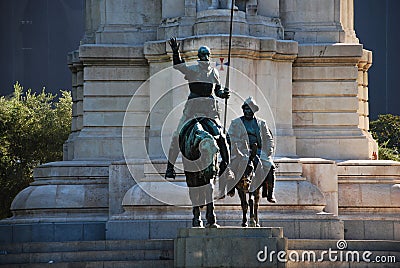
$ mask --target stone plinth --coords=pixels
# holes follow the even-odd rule
[[[283,235],[283,228],[239,228],[225,227],[216,229],[206,228],[185,228],[179,230],[178,236],[175,240],[175,267],[286,267],[284,262],[279,262],[276,254],[270,260],[269,256],[271,251],[280,252],[287,252],[287,240]]]
[[[400,202],[400,162],[377,160],[353,161],[338,162],[339,211],[340,218],[345,222],[345,227],[346,231],[345,235],[346,239],[379,239],[400,240],[400,210],[399,206]]]
[[[13,217],[0,221],[0,242],[17,242],[91,240],[105,239],[105,224],[108,219],[109,186],[108,182],[109,174],[109,161],[64,161],[44,164],[34,170],[34,182],[16,196],[11,206]]]
[[[176,237],[178,227],[191,227],[192,211],[181,163],[178,164],[176,180],[165,181],[163,177],[165,172],[166,160],[141,161],[129,162],[128,166],[121,161],[113,164],[111,170],[110,185],[116,185],[114,189],[120,189],[120,185],[132,185],[124,196],[113,193],[116,198],[112,203],[110,199],[110,219],[107,224],[107,239],[118,239],[138,237],[142,239],[161,239]],[[324,211],[326,200],[322,191],[315,185],[302,176],[302,166],[298,159],[276,158],[274,162],[278,164],[276,188],[275,193],[278,200],[278,204],[271,204],[262,198],[259,209],[259,217],[261,225],[265,227],[269,226],[284,227],[289,238],[340,239],[344,236],[343,223],[334,214]],[[215,202],[216,208],[217,222],[223,226],[241,226],[242,213],[238,193],[233,198],[227,197]],[[134,172],[135,182],[128,178],[128,168]],[[125,228],[136,231],[132,233],[120,232]],[[319,182],[322,184],[329,177],[322,177]],[[214,187],[218,193],[218,182]],[[201,214],[205,215],[204,208]]]
[[[14,200],[11,206],[14,216],[8,220],[17,223],[44,222],[56,222],[93,221],[100,221],[105,222],[108,217],[108,169],[109,163],[98,161],[64,161],[45,164],[35,169],[34,174],[35,180],[30,186],[19,193]]]
[[[68,151],[73,153],[68,160],[106,159],[110,161],[115,160],[120,160],[124,158],[121,131],[127,111],[128,105],[132,103],[129,113],[134,115],[129,122],[125,122],[125,127],[130,129],[130,137],[135,141],[144,140],[146,128],[145,118],[149,112],[149,93],[142,85],[149,77],[148,68],[143,53],[143,48],[138,46],[104,45],[84,45],[80,47],[79,54],[80,61],[85,67],[81,75],[83,87],[81,95],[85,100],[80,102],[78,114],[82,116],[82,125],[79,133],[69,138]],[[144,155],[145,151],[136,150],[135,158]]]

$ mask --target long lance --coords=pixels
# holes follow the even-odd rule
[[[230,76],[231,56],[232,39],[233,25],[233,18],[234,12],[235,0],[232,0],[231,10],[230,17],[230,31],[229,35],[228,54],[228,65],[226,79],[225,84],[225,88],[228,88],[229,90],[230,84]],[[228,99],[225,99],[224,119],[224,131],[226,132],[227,111],[228,101]]]

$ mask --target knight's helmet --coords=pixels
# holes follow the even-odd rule
[[[201,55],[206,55],[210,56],[211,52],[210,53],[210,48],[207,46],[201,46],[198,50],[198,57],[200,58]]]
[[[254,99],[250,96],[244,101],[244,102],[242,106],[241,107],[243,110],[244,106],[246,106],[250,107],[250,109],[254,112],[252,113],[257,113],[255,112],[259,111],[259,107],[256,103]]]

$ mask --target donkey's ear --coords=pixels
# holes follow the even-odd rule
[[[236,142],[233,146],[233,153],[234,155],[238,155],[242,157],[243,155],[244,157],[243,153],[239,150],[239,147],[237,143]]]
[[[245,147],[248,152],[250,150],[249,145],[247,139],[245,142]]]

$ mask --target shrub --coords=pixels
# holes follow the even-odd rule
[[[40,94],[32,93],[32,90],[24,91],[22,86],[17,82],[14,86],[14,94],[10,97],[0,97],[0,189],[1,193],[0,198],[0,218],[9,217],[11,214],[9,209],[12,201],[18,192],[27,187],[33,179],[32,174],[34,168],[43,163],[61,160],[62,158],[63,144],[68,137],[70,132],[72,111],[72,99],[69,91],[61,91],[61,95],[57,101],[56,95],[45,92],[44,88]]]
[[[399,156],[400,148],[400,116],[389,114],[379,115],[377,120],[370,122],[370,128],[373,138],[378,142],[379,148],[379,158],[389,160],[400,161],[400,154]]]

